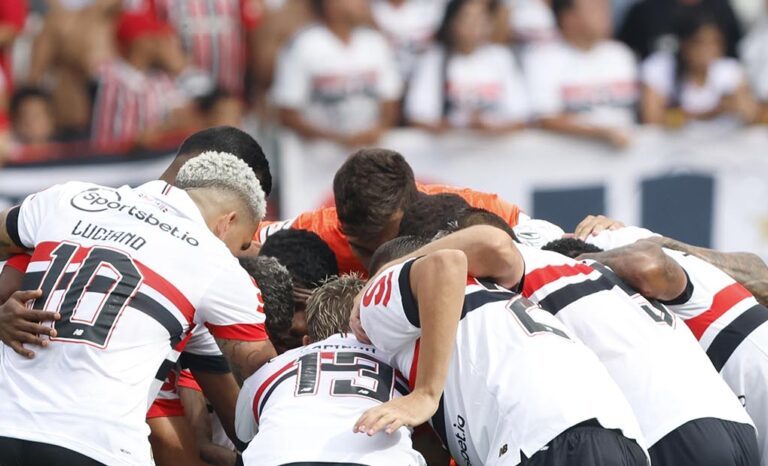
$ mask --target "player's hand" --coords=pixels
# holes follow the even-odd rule
[[[425,422],[434,415],[438,407],[439,399],[417,390],[406,396],[395,399],[374,408],[367,410],[356,423],[353,430],[356,433],[364,433],[371,436],[383,430],[388,434],[395,433],[401,426],[414,427]]]
[[[615,230],[626,226],[622,222],[600,215],[595,216],[589,215],[576,227],[574,234],[577,238],[585,241],[590,236],[596,236],[606,230]]]
[[[360,295],[355,300],[353,308],[350,314],[350,318],[349,325],[350,329],[358,340],[362,343],[370,345],[372,344],[365,331],[363,328],[362,323],[360,317]]]
[[[617,149],[623,149],[627,147],[631,142],[629,134],[625,131],[619,129],[611,128],[607,128],[601,132],[601,136],[603,140],[612,146]]]
[[[42,290],[16,291],[4,304],[0,305],[0,340],[11,348],[17,353],[28,358],[33,358],[36,353],[23,347],[23,343],[45,347],[49,344],[49,340],[41,338],[41,334],[51,337],[56,337],[56,330],[40,323],[59,320],[61,316],[59,313],[28,309],[25,304],[42,296]]]

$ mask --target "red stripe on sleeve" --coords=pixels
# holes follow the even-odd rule
[[[546,285],[564,277],[568,277],[581,274],[588,275],[594,272],[594,269],[584,264],[579,263],[574,265],[568,264],[553,266],[547,266],[533,271],[526,275],[524,279],[523,296],[529,297]]]
[[[206,326],[214,337],[225,339],[256,342],[269,340],[263,323],[259,324],[240,324],[220,326],[209,323],[205,323]]]
[[[259,387],[254,396],[253,401],[253,411],[256,422],[258,424],[260,415],[258,406],[260,401],[261,397],[271,383],[281,375],[287,371],[291,368],[295,366],[296,362],[295,361],[291,361],[273,374],[262,383]]]
[[[411,367],[409,373],[408,382],[410,390],[413,391],[415,387],[420,348],[420,339],[418,339],[415,344],[414,352]]]
[[[738,283],[735,283],[723,289],[714,296],[710,309],[699,315],[686,321],[687,324],[698,341],[712,323],[738,303],[752,296],[748,290]]]
[[[26,254],[18,254],[8,259],[5,265],[22,273],[25,273],[31,260],[31,256]]]

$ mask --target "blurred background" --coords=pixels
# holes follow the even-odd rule
[[[551,220],[567,230],[588,214],[603,213],[702,246],[755,252],[768,257],[768,0],[12,0],[0,0],[0,207],[53,184],[75,179],[110,185],[137,184],[158,177],[185,136],[204,127],[233,124],[253,134],[269,156],[278,185],[270,200],[270,218],[285,218],[331,202],[331,179],[344,158],[360,147],[381,146],[401,151],[422,181],[461,185],[500,194],[536,217]]]

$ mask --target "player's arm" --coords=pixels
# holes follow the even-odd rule
[[[667,237],[657,237],[650,240],[655,242],[664,247],[693,255],[721,269],[750,291],[761,304],[768,305],[768,267],[760,257],[753,253],[741,252],[727,253],[690,245]]]
[[[232,339],[216,337],[216,341],[229,363],[236,381],[240,385],[251,375],[272,358],[276,356],[276,352],[273,346],[269,340],[252,341],[240,339]]]
[[[219,418],[224,429],[227,435],[234,444],[239,446],[239,442],[235,432],[235,411],[239,389],[237,381],[231,372],[227,373],[215,373],[202,370],[191,369],[192,373],[215,412]]]
[[[201,458],[207,463],[219,466],[230,466],[234,465],[237,458],[236,453],[232,450],[220,446],[213,443],[212,438],[213,434],[205,397],[200,391],[190,388],[179,386],[178,391],[184,409],[185,417],[194,430]]]
[[[478,225],[461,230],[434,241],[398,262],[409,258],[418,257],[445,249],[452,249],[462,251],[465,255],[468,262],[468,272],[471,276],[491,279],[503,287],[512,289],[519,284],[524,272],[524,265],[523,260],[512,239],[507,233],[496,227],[484,225]]]
[[[389,435],[403,426],[414,427],[427,421],[436,411],[445,385],[463,304],[467,273],[467,257],[463,252],[456,250],[440,250],[417,260],[410,269],[410,286],[417,303],[421,332],[420,354],[414,390],[403,398],[395,399],[367,411],[361,416],[354,428],[354,432],[362,432],[372,435],[384,429]]]
[[[666,301],[674,300],[684,293],[688,284],[688,277],[682,267],[673,259],[663,252],[661,246],[651,241],[643,240],[633,244],[608,251],[597,253],[584,254],[578,259],[592,259],[609,267],[624,281],[645,297]]]

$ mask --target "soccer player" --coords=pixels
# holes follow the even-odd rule
[[[293,219],[280,222],[262,222],[256,240],[262,243],[273,233],[282,229],[292,228],[309,230],[317,234],[329,245],[336,255],[340,273],[357,272],[367,277],[367,263],[378,246],[396,236],[403,211],[421,194],[454,193],[464,198],[470,205],[487,209],[499,215],[512,226],[528,218],[516,205],[505,202],[497,195],[443,185],[428,185],[417,183],[413,171],[401,154],[386,149],[363,149],[352,155],[338,170],[334,179],[335,206],[303,213]]]
[[[349,289],[359,290],[359,280],[353,277],[342,277],[323,286],[314,292],[307,305],[308,335],[305,339],[305,346],[287,351],[271,361],[245,382],[238,401],[237,414],[237,433],[241,440],[250,443],[243,455],[244,464],[258,466],[318,465],[353,466],[426,465],[425,460],[411,447],[411,431],[403,426],[392,435],[369,438],[353,434],[351,427],[363,410],[400,397],[407,392],[406,381],[386,362],[389,358],[378,349],[358,341],[348,331],[350,301],[341,297],[350,295]],[[299,441],[294,448],[289,442]]]
[[[524,273],[509,285],[557,317],[597,355],[626,396],[636,415],[648,444],[652,462],[661,465],[731,465],[750,464],[750,460],[757,457],[755,433],[751,420],[709,362],[686,327],[678,322],[673,315],[650,306],[641,306],[619,287],[593,268],[556,253],[514,243],[510,235],[476,231],[476,237],[459,248],[479,247],[473,243],[496,242],[497,255],[514,259],[508,267],[517,266],[520,260],[524,265]],[[464,228],[465,219],[459,219],[459,228]],[[679,448],[680,444],[689,445],[684,449]]]
[[[288,269],[292,278],[294,306],[281,313],[270,313],[267,317],[271,322],[270,340],[279,353],[302,345],[303,338],[307,333],[305,308],[307,300],[312,291],[323,284],[326,280],[339,274],[335,255],[326,243],[316,234],[306,230],[288,229],[272,234],[261,247],[259,255],[275,258]]]
[[[606,232],[590,239],[590,243],[575,244],[571,241],[570,253],[577,254],[592,246],[595,250],[578,258],[597,261],[609,267],[629,285],[643,294],[646,298],[658,300],[686,323],[720,374],[738,397],[752,418],[759,433],[768,432],[768,394],[765,382],[768,377],[768,309],[758,303],[752,294],[723,271],[695,256],[663,248],[655,242],[644,240],[654,234],[642,228],[628,227],[614,232]],[[768,465],[768,440],[763,434],[759,436],[762,465]],[[597,245],[611,249],[603,252]]]
[[[403,425],[417,425],[430,417],[435,430],[459,465],[646,465],[648,461],[640,444],[644,443],[631,408],[596,356],[577,340],[554,317],[521,296],[504,288],[519,280],[523,264],[509,265],[510,254],[497,255],[496,249],[483,244],[460,251],[454,248],[476,235],[496,236],[506,234],[489,226],[454,234],[412,252],[425,241],[405,236],[383,244],[374,257],[373,268],[392,259],[407,257],[381,269],[358,298],[360,319],[365,333],[355,332],[359,339],[370,339],[376,347],[393,355],[393,366],[408,376],[413,391],[409,396],[367,411],[355,425],[358,431],[373,435],[382,430],[389,433]],[[491,282],[473,277],[487,277]]]
[[[264,319],[257,287],[231,254],[250,246],[250,240],[265,210],[264,195],[255,176],[245,163],[230,154],[206,153],[185,164],[176,178],[177,188],[158,180],[133,190],[129,186],[116,189],[75,182],[59,185],[27,198],[22,204],[0,214],[0,258],[28,249],[35,249],[22,288],[35,290],[37,308],[48,311],[57,310],[62,317],[54,323],[48,350],[39,352],[33,360],[5,350],[0,365],[0,450],[8,464],[152,464],[145,420],[148,393],[154,398],[153,379],[169,352],[182,350],[195,326],[205,324],[211,331],[240,381],[255,371],[274,350],[259,335]],[[161,195],[149,194],[153,186],[164,185]]]

